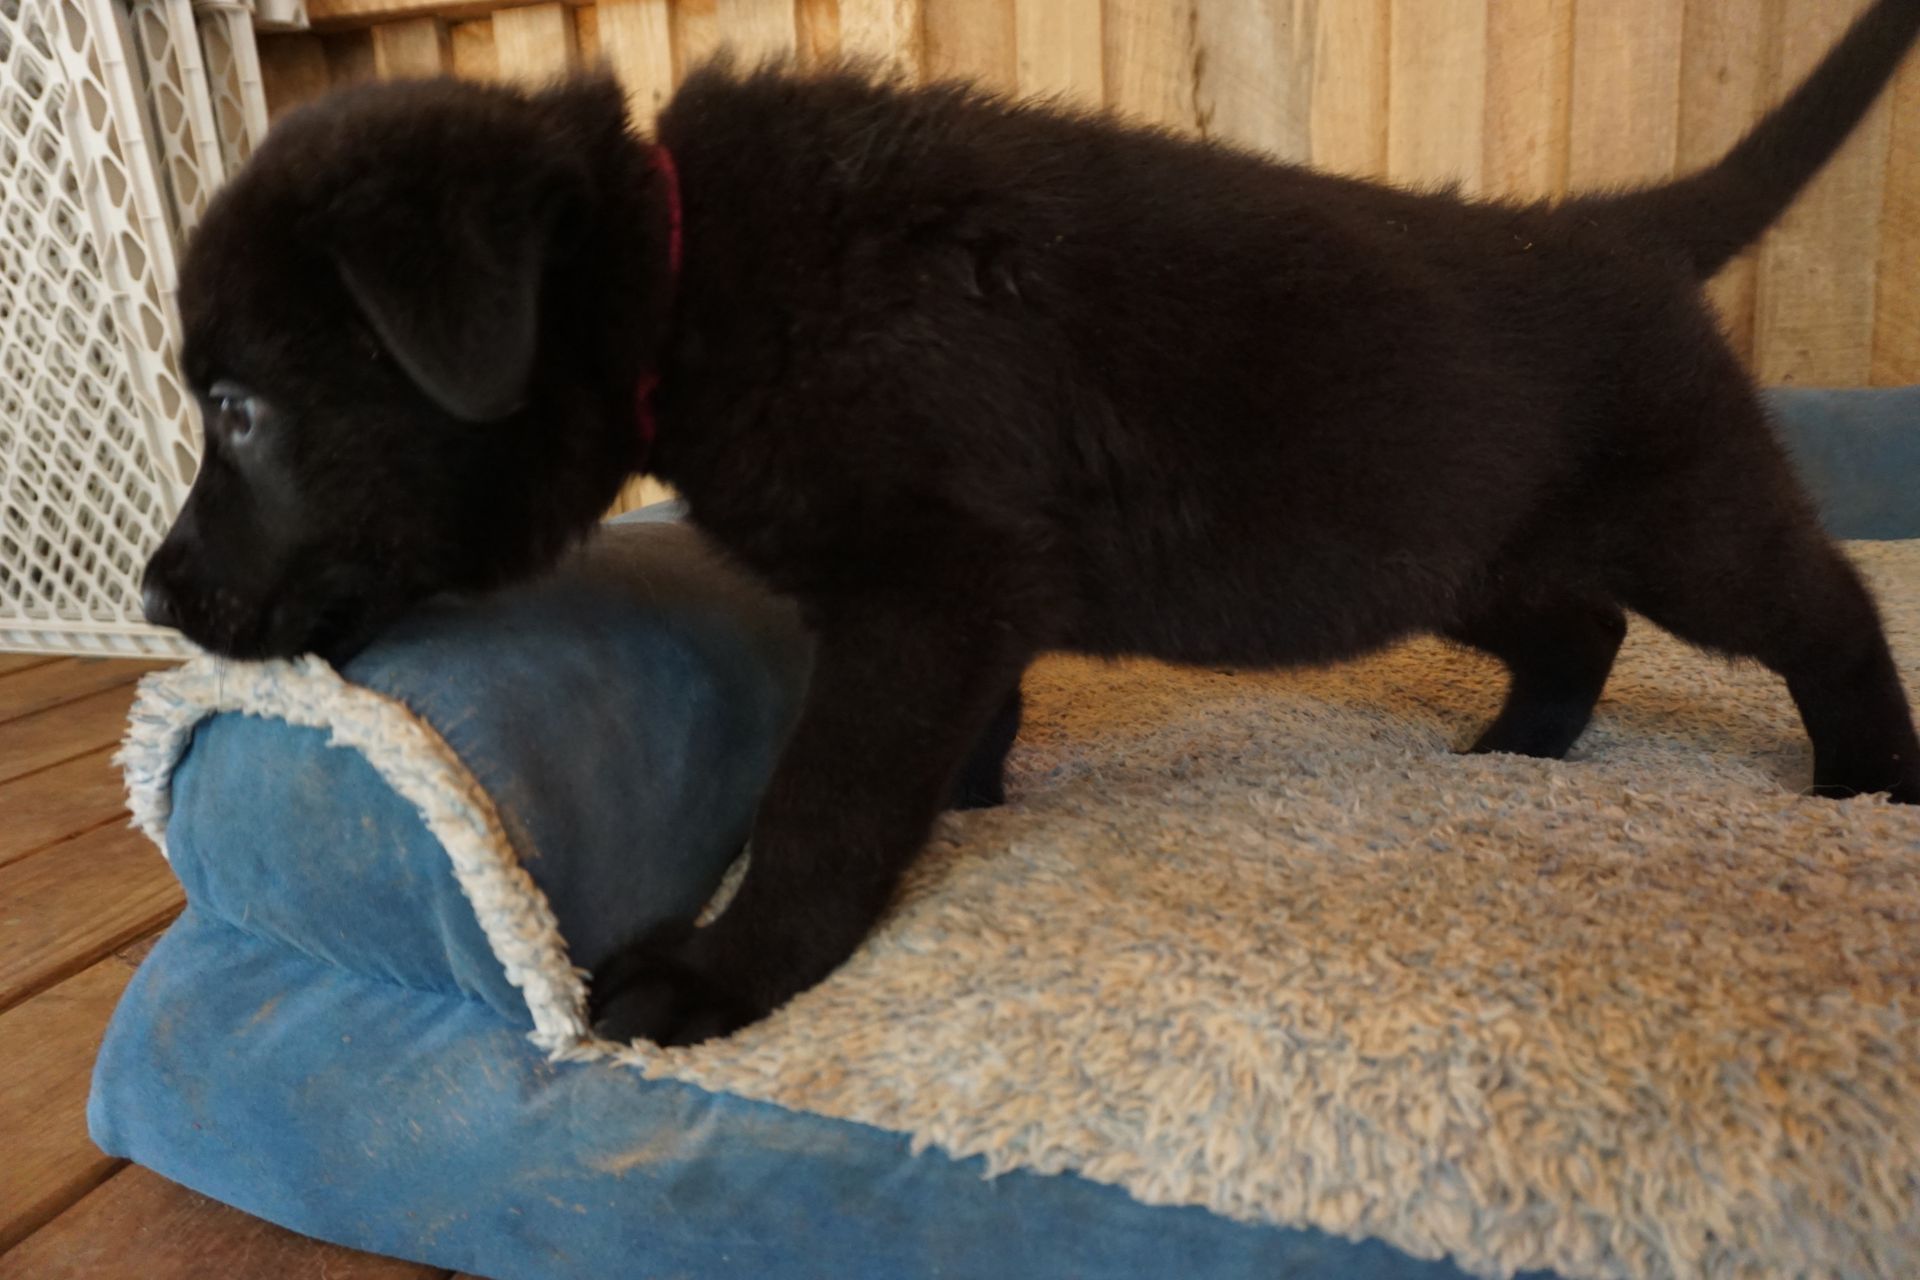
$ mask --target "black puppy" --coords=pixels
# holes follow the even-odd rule
[[[630,135],[618,87],[595,79],[535,95],[451,81],[362,87],[289,116],[208,212],[183,266],[184,368],[206,407],[206,457],[184,512],[147,572],[152,616],[230,655],[343,654],[428,592],[483,589],[539,570],[595,522],[625,478],[643,467],[679,487],[698,526],[804,608],[819,642],[808,704],[758,814],[751,874],[716,924],[643,938],[595,978],[596,1015],[605,1031],[687,1043],[744,1025],[825,976],[861,942],[983,735],[992,761],[1010,737],[1022,667],[1046,649],[1252,666],[1329,662],[1432,630],[1498,655],[1513,672],[1506,704],[1474,749],[1559,757],[1584,729],[1633,609],[1697,645],[1759,660],[1783,675],[1813,740],[1815,790],[1920,801],[1920,747],[1871,599],[1815,521],[1700,285],[1775,219],[1863,115],[1920,27],[1920,0],[1880,0],[1809,80],[1715,168],[1667,186],[1538,205],[1478,202],[1330,177],[1216,145],[943,86],[904,89],[854,74],[696,73],[660,118],[657,146]],[[962,790],[989,801],[996,782],[974,770]]]

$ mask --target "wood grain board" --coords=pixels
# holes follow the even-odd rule
[[[1337,172],[1378,179],[1387,176],[1390,97],[1390,0],[1319,0],[1311,45],[1312,71],[1309,159],[1316,165]]]
[[[110,759],[111,748],[103,748],[0,785],[0,812],[6,815],[0,826],[0,868],[67,838],[124,817],[126,799],[123,781]]]
[[[1469,194],[1482,190],[1488,57],[1489,0],[1392,0],[1389,29],[1389,101],[1387,131],[1388,177],[1397,182],[1426,188],[1456,183]]]
[[[1610,0],[1605,6],[1588,1],[1574,7],[1568,183],[1572,190],[1619,187],[1673,174],[1677,156],[1683,6],[1672,0]]]
[[[124,792],[109,753],[123,735],[127,709],[135,695],[134,681],[166,664],[145,661],[52,659],[0,666],[0,815],[0,866],[14,862],[65,837],[96,826],[124,810]]]
[[[117,822],[92,830],[0,868],[0,1012],[30,998],[170,920],[184,905],[180,887],[159,853],[145,835]]]
[[[4,675],[4,686],[0,686],[0,726],[82,698],[99,691],[130,685],[142,675],[169,664],[157,662],[77,658],[61,658],[48,663],[35,665]]]
[[[1057,98],[1076,106],[1098,106],[1105,102],[1103,28],[1100,0],[1014,0],[1016,84],[1021,93],[1040,97]]]
[[[1311,4],[1246,4],[1238,0],[1193,0],[1192,31],[1193,103],[1198,126],[1203,134],[1287,160],[1309,161],[1314,17],[1318,7]]]
[[[1139,121],[1190,132],[1198,128],[1192,68],[1196,51],[1193,0],[1105,0],[1103,24],[1103,73],[1107,106]]]
[[[13,1251],[0,1256],[0,1280],[442,1280],[444,1269],[377,1257],[311,1240],[206,1198],[137,1166],[126,1167]]]
[[[590,5],[574,6],[569,10],[574,28],[578,65],[583,68],[596,68],[601,62],[601,55],[598,6]]]
[[[723,45],[716,0],[673,0],[669,8],[676,82],[718,54]]]
[[[669,97],[674,86],[671,15],[668,0],[605,0],[598,6],[601,55],[609,67],[618,75],[628,94],[629,108],[635,120],[643,127],[650,128],[657,113]]]
[[[568,8],[556,2],[507,9],[494,14],[493,23],[497,73],[501,78],[537,88],[564,76],[578,61],[577,31]]]
[[[841,57],[876,60],[915,77],[923,72],[925,52],[924,19],[921,0],[802,0],[802,14],[813,13],[816,32],[825,33],[824,13],[829,9],[837,10],[837,52]],[[815,43],[824,49],[822,35],[816,34]]]
[[[443,73],[451,67],[451,51],[447,24],[439,17],[424,17],[382,24],[372,29],[372,44],[376,74],[382,78],[429,77]]]
[[[1868,382],[1874,361],[1875,275],[1880,257],[1880,218],[1889,157],[1890,115],[1885,99],[1765,240],[1760,253],[1755,307],[1754,368],[1763,381],[1820,386],[1856,385]],[[1783,0],[1774,81],[1776,98],[1794,85],[1843,32],[1851,14],[1865,7],[1867,0]]]
[[[311,27],[322,32],[334,32],[354,29],[385,22],[430,15],[441,17],[450,21],[484,15],[510,7],[495,0],[309,0],[307,7]]]
[[[118,742],[123,734],[127,712],[135,693],[132,683],[122,684],[9,722],[0,733],[0,784]]]
[[[325,41],[330,86],[337,87],[377,78],[378,72],[370,29],[360,29],[333,36]]]
[[[485,17],[452,23],[450,27],[451,74],[467,79],[492,80],[499,77],[498,62],[491,19]]]
[[[320,37],[308,34],[262,34],[258,37],[258,50],[270,120],[276,120],[287,111],[324,94],[331,86],[331,71],[325,44]]]
[[[1574,39],[1574,0],[1489,0],[1487,81],[1483,176],[1487,191],[1529,198],[1563,195],[1568,185]]]
[[[1017,92],[1016,26],[1013,0],[924,0],[923,27],[927,75],[938,78],[962,78],[976,81],[992,91]]]
[[[1882,209],[1879,225],[1880,249],[1875,285],[1874,343],[1870,379],[1877,385],[1905,385],[1920,383],[1920,59],[1912,59],[1904,66],[1894,87]]]
[[[1739,138],[1751,120],[1767,106],[1773,87],[1770,71],[1778,35],[1780,0],[1697,0],[1686,5],[1682,42],[1677,131],[1677,171],[1690,172],[1714,164]],[[1752,352],[1757,252],[1748,252],[1731,264],[1708,287],[1724,328],[1736,350],[1747,358]]]
[[[798,35],[796,13],[792,0],[714,0],[714,15],[723,41],[748,66],[770,59],[791,55],[796,51]]]
[[[87,1137],[85,1110],[92,1063],[108,1019],[134,969],[116,956],[109,957],[0,1016],[0,1150],[6,1153],[0,1164],[0,1251],[11,1247],[110,1176],[121,1163],[100,1152]]]

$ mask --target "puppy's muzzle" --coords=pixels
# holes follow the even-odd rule
[[[178,629],[179,619],[173,598],[170,592],[156,580],[150,571],[144,578],[141,594],[141,603],[144,616],[151,625]]]

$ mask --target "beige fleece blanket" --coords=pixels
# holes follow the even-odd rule
[[[1708,658],[1637,622],[1592,727],[1566,763],[1454,755],[1498,707],[1503,675],[1492,661],[1428,640],[1337,669],[1269,675],[1050,659],[1030,674],[1028,721],[1005,810],[948,818],[878,934],[834,979],[733,1040],[692,1049],[622,1051],[649,1073],[900,1131],[955,1155],[985,1155],[992,1169],[1074,1170],[1152,1203],[1201,1205],[1238,1219],[1373,1237],[1492,1276],[1543,1266],[1573,1277],[1920,1276],[1920,813],[1873,802],[1801,799],[1811,755],[1781,682],[1762,670]],[[1913,689],[1920,689],[1920,544],[1859,544]]]

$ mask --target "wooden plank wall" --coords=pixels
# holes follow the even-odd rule
[[[319,34],[263,37],[263,64],[275,112],[335,85],[374,76],[448,72],[532,84],[601,59],[628,85],[637,119],[649,121],[681,75],[725,44],[750,56],[789,55],[810,66],[845,51],[884,57],[914,76],[964,76],[1012,93],[1052,95],[1347,172],[1416,184],[1456,183],[1469,193],[1537,196],[1661,177],[1715,158],[1821,54],[1866,0],[602,0],[598,5],[535,4],[486,12],[470,0],[311,0]],[[1827,385],[1920,383],[1920,60],[1873,119],[1773,236],[1714,284],[1732,339],[1766,381]]]

